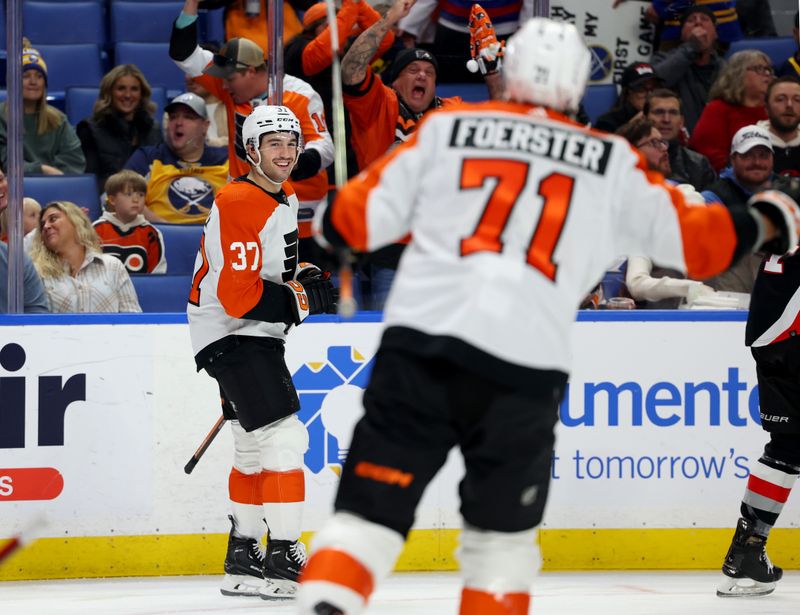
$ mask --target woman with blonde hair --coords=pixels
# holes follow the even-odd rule
[[[690,148],[708,157],[717,173],[728,165],[731,145],[734,134],[742,127],[767,119],[766,102],[766,91],[774,76],[774,72],[770,59],[765,53],[755,50],[745,50],[733,54],[723,67],[709,92],[709,102],[705,107],[692,133],[689,145]]]
[[[100,82],[98,97],[91,116],[78,123],[77,132],[87,161],[87,172],[96,174],[100,190],[109,176],[121,170],[134,150],[141,146],[159,144],[163,140],[159,123],[153,118],[157,106],[151,101],[152,89],[140,69],[133,64],[117,65],[107,73]]]
[[[44,284],[52,312],[141,312],[136,293],[129,276],[122,262],[114,256],[103,254],[100,241],[87,216],[76,204],[66,201],[57,201],[46,204],[42,210],[38,231],[34,234],[30,251],[31,258]]]
[[[38,50],[31,48],[25,39],[22,57],[23,142],[24,175],[36,174],[59,175],[84,172],[85,161],[80,142],[74,130],[63,113],[46,102],[47,90],[47,65]],[[5,168],[7,162],[7,131],[8,111],[6,102],[0,105],[0,157]]]

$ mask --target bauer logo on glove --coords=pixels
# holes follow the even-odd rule
[[[485,75],[497,72],[502,67],[502,58],[504,51],[504,42],[498,42],[493,26],[487,12],[477,3],[472,6],[469,22],[471,59],[466,64],[468,70],[473,73],[480,70],[481,74]]]

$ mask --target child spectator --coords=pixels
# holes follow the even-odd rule
[[[42,208],[40,203],[36,199],[29,197],[25,197],[23,200],[23,235],[27,236],[31,232],[38,228],[41,210]]]
[[[106,206],[104,213],[92,224],[101,240],[104,253],[114,255],[122,261],[129,273],[165,273],[167,269],[162,233],[147,221],[143,215],[147,185],[146,180],[139,174],[130,170],[124,170],[110,176],[105,184]]]

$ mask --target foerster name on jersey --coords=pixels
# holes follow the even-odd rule
[[[494,118],[459,118],[454,121],[449,147],[518,151],[546,157],[604,176],[612,146],[611,143],[581,131],[562,130],[547,126],[533,124],[522,120],[517,120]]]

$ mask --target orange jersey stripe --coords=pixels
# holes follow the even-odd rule
[[[261,472],[262,503],[284,503],[303,502],[305,499],[305,485],[304,474],[302,470],[293,470],[286,472],[274,472],[265,470]]]
[[[229,476],[229,496],[232,501],[241,504],[245,504],[258,505],[262,504],[262,491],[261,486],[262,478],[261,473],[251,474],[245,474],[233,467]]]
[[[459,615],[528,615],[530,595],[526,593],[493,594],[483,591],[465,587],[462,591],[461,603]]]
[[[403,150],[415,147],[417,141],[416,132],[408,140],[374,163],[364,172],[352,179],[340,189],[334,202],[331,214],[331,220],[335,228],[350,246],[359,251],[368,251],[368,237],[366,209],[369,192],[378,184],[383,169]]]
[[[300,579],[301,583],[316,581],[328,582],[345,587],[362,596],[367,601],[374,590],[374,580],[370,571],[356,559],[343,551],[331,548],[324,548],[312,555],[303,572]]]
[[[691,206],[687,204],[681,192],[665,183],[662,174],[648,170],[644,157],[640,153],[637,167],[644,173],[650,183],[660,185],[668,191],[679,220],[685,261],[688,277],[694,279],[704,279],[722,272],[731,265],[734,251],[737,245],[737,237],[732,218],[724,205],[715,203],[706,205]],[[711,236],[715,237],[713,245],[707,240]]]

